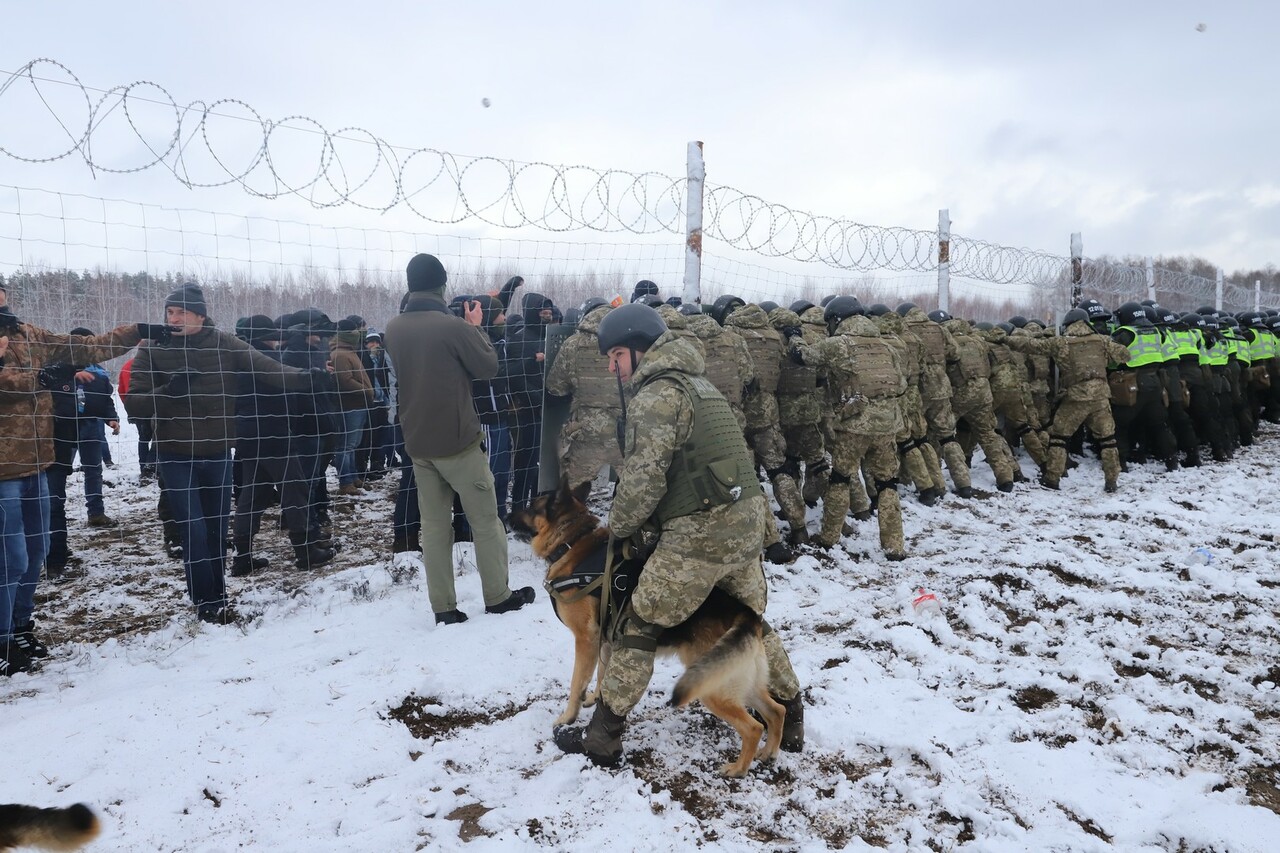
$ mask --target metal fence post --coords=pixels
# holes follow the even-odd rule
[[[1260,279],[1255,279],[1254,302],[1253,309],[1257,311],[1261,310],[1261,283]]]
[[[1153,301],[1158,301],[1155,288],[1155,278],[1153,260],[1149,255],[1146,259],[1145,272],[1147,291],[1147,298]]]
[[[1222,271],[1220,267],[1216,272],[1215,287],[1215,310],[1220,312],[1223,308],[1224,294],[1224,279]]]
[[[703,231],[703,205],[705,178],[705,164],[703,158],[703,143],[699,141],[690,141],[687,147],[687,196],[686,200],[687,232],[682,300],[686,303],[699,303],[701,298],[700,276],[701,270]]]
[[[1078,305],[1083,298],[1082,289],[1083,270],[1082,255],[1082,232],[1071,233],[1070,240],[1071,264],[1071,305]]]
[[[940,209],[938,216],[938,306],[940,310],[949,311],[950,291],[949,285],[950,257],[950,228],[949,209]]]

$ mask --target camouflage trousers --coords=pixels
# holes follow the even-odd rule
[[[1087,426],[1101,447],[1101,460],[1107,486],[1114,487],[1117,483],[1120,470],[1120,462],[1115,431],[1115,426],[1109,399],[1091,400],[1068,400],[1061,401],[1054,414],[1051,430],[1047,465],[1044,477],[1045,484],[1056,487],[1066,467],[1067,457],[1066,443],[1082,424]]]
[[[599,410],[595,410],[592,414],[569,421],[561,432],[560,441],[561,456],[560,461],[562,475],[566,475],[571,488],[593,480],[607,464],[617,470],[622,467],[623,457],[618,444],[616,419]]]
[[[957,490],[971,487],[971,479],[968,464],[963,450],[956,439],[956,421],[949,397],[923,400],[923,405],[927,426],[929,444],[933,445],[935,453],[945,462],[954,486]]]
[[[1021,388],[992,388],[994,414],[1004,417],[1013,434],[1019,438],[1034,462],[1043,470],[1047,460],[1047,440],[1040,430],[1042,422],[1035,408],[1029,392]]]
[[[641,699],[652,677],[655,654],[653,643],[661,629],[673,627],[687,620],[717,587],[730,594],[763,617],[767,601],[767,587],[757,544],[767,518],[771,516],[764,498],[757,498],[758,510],[757,534],[745,537],[727,536],[721,530],[707,529],[706,536],[724,544],[724,562],[690,559],[679,545],[670,545],[662,537],[646,564],[621,621],[600,685],[602,700],[617,714],[626,715]],[[764,645],[769,667],[769,691],[780,700],[791,700],[800,690],[798,678],[776,632],[766,629]],[[714,517],[708,512],[708,527],[714,527]]]
[[[998,485],[1014,481],[1015,462],[1008,445],[996,430],[996,421],[989,389],[984,394],[981,390],[973,391],[967,387],[959,390],[952,398],[952,407],[956,418],[964,420],[977,444],[981,446],[988,463],[994,474]]]
[[[918,392],[911,388],[904,397],[903,411],[904,431],[897,438],[898,448],[903,470],[915,486],[919,493],[933,488],[945,493],[940,463],[934,448],[927,441],[927,422]]]
[[[780,427],[772,425],[763,429],[758,429],[747,433],[746,438],[754,453],[757,464],[763,467],[773,487],[774,496],[785,518],[792,530],[805,527],[805,509],[800,487],[800,472],[798,463],[788,459],[786,452],[786,442]],[[771,518],[770,525],[776,531],[776,523]],[[766,546],[773,543],[767,540]],[[766,531],[766,539],[770,538]]]
[[[801,491],[804,504],[814,506],[825,491],[829,470],[822,430],[817,422],[809,424],[792,425],[783,427],[788,463],[798,468],[801,463],[804,467],[803,485]]]
[[[828,488],[824,498],[822,526],[818,542],[828,548],[839,542],[846,516],[850,507],[850,490],[864,465],[875,490],[881,547],[887,553],[904,553],[904,541],[900,502],[897,490],[899,459],[893,436],[854,433],[837,430],[830,435],[829,446],[832,458],[832,471]]]

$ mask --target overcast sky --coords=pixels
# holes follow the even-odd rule
[[[950,208],[955,234],[1066,255],[1070,232],[1083,231],[1086,256],[1199,254],[1231,271],[1280,261],[1280,181],[1277,155],[1280,6],[1269,3],[1137,2],[1005,3],[763,2],[425,2],[141,2],[6,3],[0,69],[11,72],[37,56],[58,59],[92,87],[155,80],[179,102],[239,98],[268,118],[309,115],[330,129],[360,126],[397,145],[517,159],[683,175],[686,141],[705,141],[708,178],[795,208],[874,225],[934,229],[939,208]],[[239,192],[186,190],[162,172],[92,179],[82,162],[30,167],[0,157],[0,181],[180,205],[271,209]],[[0,97],[0,145],[55,151],[56,145],[15,135],[12,112]]]

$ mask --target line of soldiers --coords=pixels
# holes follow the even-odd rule
[[[771,563],[789,562],[797,546],[833,547],[850,529],[848,513],[861,522],[877,516],[882,550],[890,560],[905,558],[898,482],[908,480],[922,504],[933,505],[947,490],[944,467],[957,497],[975,498],[970,469],[974,447],[981,447],[1001,492],[1027,479],[1012,448],[1021,445],[1040,471],[1040,484],[1055,490],[1082,445],[1085,426],[1101,454],[1107,491],[1114,491],[1127,463],[1155,455],[1170,467],[1200,465],[1200,446],[1207,443],[1215,460],[1228,459],[1234,447],[1249,444],[1259,419],[1280,420],[1280,377],[1276,376],[1280,312],[1249,312],[1233,317],[1207,309],[1182,316],[1153,304],[1126,303],[1113,313],[1091,300],[1067,313],[1061,330],[1020,316],[998,324],[972,322],[910,304],[865,306],[853,295],[828,296],[820,306],[801,299],[786,307],[724,295],[708,306],[684,304],[649,293],[635,299],[656,308],[670,331],[696,343],[706,362],[706,376],[729,402],[777,502],[787,535],[774,523],[761,546]],[[559,467],[574,487],[593,480],[603,466],[621,466],[617,429],[625,413],[625,389],[610,375],[595,338],[600,322],[613,308],[605,299],[592,298],[566,316],[577,326],[551,362],[545,386],[549,398],[569,398],[568,422],[561,431]],[[805,525],[805,509],[823,502],[822,527],[812,535]]]

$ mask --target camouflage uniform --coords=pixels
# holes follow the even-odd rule
[[[1069,326],[1062,336],[1042,339],[1014,336],[1008,339],[1009,346],[1019,351],[1052,357],[1058,364],[1063,394],[1051,421],[1047,466],[1041,482],[1051,488],[1057,488],[1067,463],[1066,443],[1082,424],[1086,425],[1099,442],[1107,490],[1115,491],[1120,471],[1120,463],[1110,403],[1110,391],[1107,381],[1107,366],[1110,361],[1125,363],[1130,358],[1127,348],[1097,333],[1083,320]]]
[[[826,490],[830,468],[824,445],[822,461],[811,464],[806,458],[805,481],[801,492],[807,506],[815,506]],[[828,335],[823,308],[815,306],[807,309],[800,315],[802,335],[805,343],[812,345],[826,339]],[[830,408],[827,396],[823,388],[826,383],[826,375],[819,369],[818,378],[819,390],[815,397],[819,408],[818,431],[818,441],[823,441],[823,425],[830,416]]]
[[[579,321],[576,331],[562,345],[546,380],[545,389],[548,394],[572,397],[570,416],[560,435],[561,468],[572,488],[593,480],[605,464],[619,469],[622,459],[617,437],[617,423],[622,411],[616,377],[609,372],[607,356],[600,356],[596,332],[600,322],[612,308],[604,304],[591,311]]]
[[[940,463],[933,449],[927,442],[927,424],[918,390],[922,375],[923,347],[916,338],[904,338],[899,334],[906,328],[903,320],[896,312],[890,311],[875,318],[883,339],[899,351],[907,381],[907,390],[902,397],[903,419],[903,431],[895,438],[903,467],[920,494],[931,493],[936,487],[939,493],[945,491],[945,485],[936,485],[942,482]]]
[[[798,472],[801,462],[805,468],[805,482],[802,491],[803,504],[814,505],[825,486],[825,475],[828,468],[821,426],[824,394],[819,383],[826,381],[817,368],[799,365],[789,358],[783,358],[778,385],[777,397],[780,425],[785,439],[787,465]],[[825,338],[825,324],[820,324],[819,331],[814,332],[811,324],[802,323],[801,318],[789,309],[780,307],[769,313],[769,320],[775,329],[800,328],[805,342],[812,344]],[[820,479],[822,489],[817,488]]]
[[[919,342],[925,355],[920,391],[928,428],[929,441],[945,462],[956,490],[962,492],[971,488],[971,478],[964,452],[957,441],[955,416],[951,406],[952,389],[946,370],[946,364],[958,357],[955,341],[942,325],[932,322],[922,309],[913,306],[904,317],[906,325],[902,336],[908,340],[914,336]],[[944,488],[945,484],[935,482],[935,488]]]
[[[624,614],[601,681],[601,696],[608,709],[625,716],[641,698],[652,675],[654,652],[651,642],[661,628],[674,626],[688,619],[717,586],[763,615],[768,594],[759,549],[766,518],[771,516],[759,484],[750,479],[740,499],[699,512],[668,519],[652,531],[655,512],[670,487],[667,478],[677,476],[671,465],[674,454],[687,442],[693,429],[693,402],[678,381],[661,378],[663,373],[675,372],[702,377],[705,363],[692,344],[667,331],[644,355],[629,385],[635,395],[628,409],[625,459],[608,521],[615,536],[625,540],[646,532],[657,535],[657,541]],[[798,695],[799,682],[776,633],[769,631],[763,639],[770,668],[770,692],[784,701]]]
[[[952,319],[943,324],[956,341],[957,359],[948,365],[953,390],[952,408],[957,419],[963,418],[981,446],[999,487],[1007,487],[1013,482],[1015,465],[1008,445],[997,432],[990,381],[991,357],[988,346],[974,333],[966,320]]]
[[[899,463],[895,438],[902,430],[902,402],[907,383],[899,352],[882,340],[876,323],[868,317],[856,315],[844,318],[831,337],[811,347],[798,340],[795,345],[804,363],[826,368],[828,375],[828,392],[834,411],[827,442],[832,456],[832,473],[824,500],[822,529],[817,542],[827,548],[839,542],[849,506],[849,484],[864,463],[873,479],[877,500],[881,548],[893,559],[905,555],[900,504],[897,489]]]
[[[773,487],[775,498],[792,532],[792,539],[805,540],[805,509],[800,490],[800,474],[798,461],[792,463],[786,456],[786,442],[781,428],[777,394],[783,361],[791,363],[781,334],[772,327],[764,310],[755,304],[748,304],[732,312],[727,322],[744,340],[751,355],[756,377],[744,399],[747,440],[754,452],[757,463],[764,469]]]
[[[1036,354],[1023,354],[1026,361],[1030,392],[1035,410],[1042,428],[1046,428],[1052,417],[1052,363],[1049,357]],[[1020,336],[1027,336],[1038,339],[1051,338],[1056,336],[1055,330],[1045,328],[1035,321],[1030,321],[1023,328],[1014,330],[1013,335]]]
[[[996,328],[982,334],[989,347],[994,361],[990,381],[995,415],[1004,415],[1007,425],[1020,439],[1035,463],[1043,470],[1047,457],[1046,441],[1041,432],[1041,423],[1032,399],[1025,355],[1012,350],[1007,344],[1007,333],[1002,329]]]

